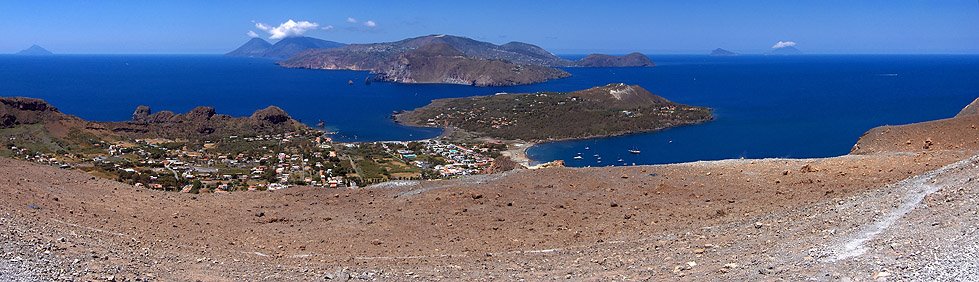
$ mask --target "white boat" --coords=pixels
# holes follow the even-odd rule
[[[636,149],[632,149],[628,150],[629,153],[636,154],[640,154],[641,152],[640,150]]]
[[[583,157],[579,155],[580,156],[575,156],[572,158],[578,160],[583,159]]]
[[[586,147],[583,149],[587,150],[590,150],[590,147]]]

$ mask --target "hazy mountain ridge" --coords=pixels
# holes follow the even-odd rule
[[[40,46],[35,44],[28,48],[15,53],[16,55],[31,56],[42,56],[53,55],[53,53],[46,49]]]
[[[253,38],[238,48],[226,54],[227,56],[250,57],[259,57],[279,59],[285,59],[293,56],[301,52],[312,49],[325,49],[342,47],[348,45],[347,44],[308,37],[300,36],[298,37],[289,37],[272,44],[260,38]]]

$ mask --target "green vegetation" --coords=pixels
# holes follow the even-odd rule
[[[614,135],[657,130],[674,126],[703,122],[712,119],[711,112],[708,108],[681,105],[667,101],[636,86],[611,85],[577,92],[562,93],[511,94],[438,100],[427,106],[398,115],[398,120],[411,125],[449,127],[457,128],[480,136],[509,140],[522,140],[533,141],[571,139]]]

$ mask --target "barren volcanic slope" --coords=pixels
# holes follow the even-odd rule
[[[677,104],[655,95],[637,85],[612,84],[604,86],[567,93],[507,94],[437,100],[424,107],[397,115],[397,120],[410,125],[421,126],[435,126],[457,128],[480,136],[511,140],[538,141],[615,135],[656,130],[681,125],[703,122],[711,119],[711,111],[705,108]]]
[[[443,181],[389,183],[358,190],[295,189],[271,192],[193,195],[137,189],[77,172],[0,159],[0,227],[0,278],[89,280],[281,280],[364,279],[399,280],[444,279],[456,280],[493,279],[714,280],[819,280],[895,278],[902,280],[973,280],[979,277],[979,239],[975,235],[979,214],[975,200],[979,195],[979,158],[972,157],[979,149],[971,145],[952,150],[937,146],[914,152],[888,151],[823,159],[736,160],[636,167],[522,170],[502,174]],[[918,133],[933,134],[947,130],[944,120]],[[979,138],[978,132],[962,138]]]

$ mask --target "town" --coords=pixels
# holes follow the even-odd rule
[[[401,141],[350,143],[335,142],[322,132],[313,130],[308,132],[293,132],[281,134],[254,136],[228,136],[216,141],[202,141],[174,140],[159,138],[109,142],[94,139],[89,149],[82,152],[45,152],[9,145],[4,148],[11,157],[17,158],[67,169],[78,169],[99,177],[116,180],[139,187],[188,193],[277,190],[295,186],[308,186],[328,188],[354,188],[394,180],[442,179],[485,173],[507,145],[491,143],[462,144],[436,139],[413,141]]]

